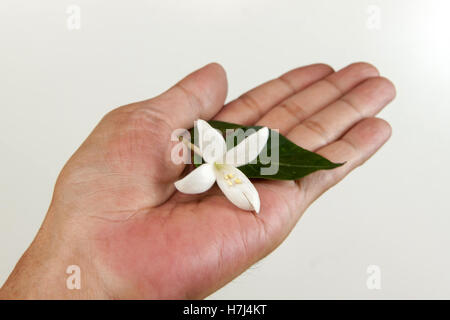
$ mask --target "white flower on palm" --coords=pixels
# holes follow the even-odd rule
[[[206,121],[200,119],[195,122],[199,136],[199,146],[198,151],[206,163],[201,165],[182,179],[175,182],[176,189],[184,193],[191,194],[195,194],[204,192],[211,188],[216,180],[218,185],[228,199],[239,208],[246,210],[253,210],[258,214],[260,209],[260,199],[257,190],[244,173],[237,168],[246,164],[256,159],[259,154],[267,143],[269,132],[267,127],[262,128],[256,132],[247,137],[236,146],[227,151],[225,141],[222,135],[215,129],[209,125]]]

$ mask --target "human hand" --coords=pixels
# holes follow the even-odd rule
[[[220,288],[273,250],[284,240],[308,206],[320,195],[373,155],[390,138],[391,128],[385,121],[373,117],[395,97],[395,89],[389,80],[382,78],[373,66],[357,62],[337,72],[324,64],[312,65],[293,70],[250,91],[224,107],[227,85],[225,73],[220,65],[210,64],[188,76],[166,92],[152,99],[120,107],[107,114],[66,164],[57,180],[51,205],[41,229],[0,292],[1,297],[21,298],[203,298]],[[197,118],[214,119],[248,125],[256,124],[275,129],[302,147],[320,154],[334,162],[347,162],[341,167],[327,171],[318,171],[298,181],[279,181],[259,180],[254,183],[262,201],[259,215],[237,208],[226,199],[217,186],[202,194],[186,195],[175,191],[174,182],[182,176],[185,166],[171,162],[171,150],[175,142],[169,140],[174,129],[190,128]],[[81,290],[67,290],[66,285],[66,267],[74,264],[80,266],[82,279]]]

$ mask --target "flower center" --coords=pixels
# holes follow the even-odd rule
[[[242,184],[242,180],[237,177],[235,177],[232,173],[228,173],[224,170],[226,165],[215,162],[214,164],[216,168],[220,171],[228,185],[231,186],[233,186],[237,184]]]

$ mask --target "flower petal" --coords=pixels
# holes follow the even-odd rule
[[[219,131],[210,126],[206,121],[199,119],[196,121],[196,125],[199,135],[198,140],[199,144],[199,148],[203,158],[207,163],[213,162],[218,159],[223,157],[223,155],[226,151],[226,145],[225,141],[223,137],[219,132]]]
[[[232,165],[236,167],[242,166],[256,159],[266,144],[269,136],[269,129],[266,127],[264,127],[252,134],[247,137],[236,146],[227,151],[224,156],[224,163]]]
[[[176,189],[183,193],[190,194],[195,194],[204,192],[211,188],[217,178],[214,171],[213,164],[206,163],[200,166],[191,172],[186,176],[182,179],[174,182]]]
[[[238,169],[230,165],[222,165],[219,169],[215,168],[218,185],[225,195],[233,204],[242,209],[251,211],[252,210],[259,214],[260,206],[260,200],[259,195],[256,189],[249,179],[245,175],[245,174]]]

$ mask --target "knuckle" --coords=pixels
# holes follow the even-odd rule
[[[303,124],[305,127],[319,136],[326,142],[329,140],[328,135],[328,133],[325,127],[317,121],[316,121],[312,119],[308,119],[304,121]]]
[[[164,132],[170,128],[167,117],[161,112],[155,109],[147,107],[138,108],[129,112],[127,115],[127,126],[140,130],[142,129],[147,130],[156,130],[160,132]]]

